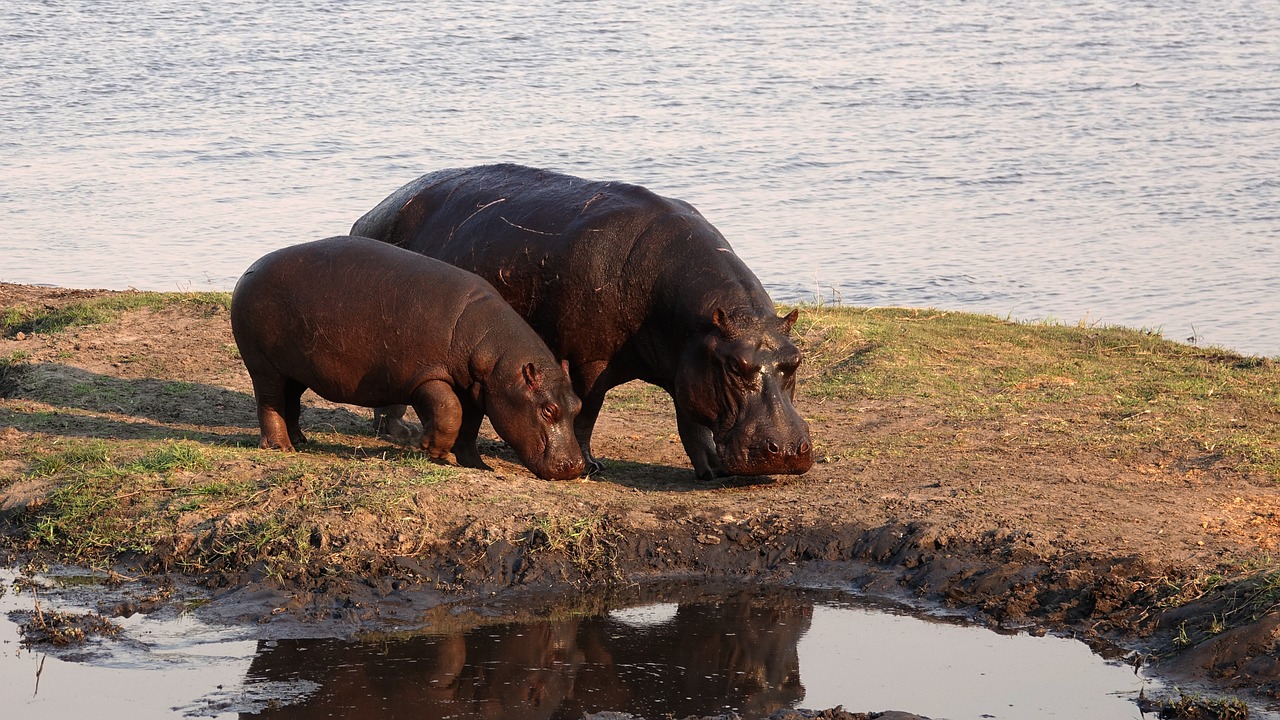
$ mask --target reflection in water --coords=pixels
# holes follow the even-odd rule
[[[743,594],[715,602],[681,604],[668,621],[648,625],[640,632],[624,618],[612,616],[544,620],[527,624],[487,627],[448,637],[422,636],[376,643],[356,643],[328,640],[283,640],[264,643],[249,672],[249,683],[300,680],[316,681],[323,687],[305,702],[255,715],[272,718],[309,718],[322,716],[445,718],[577,719],[585,712],[619,710],[656,716],[670,712],[679,718],[728,708],[752,718],[799,702],[805,693],[799,679],[798,640],[809,629],[812,603],[782,596],[764,599]]]
[[[900,710],[956,719],[988,717],[1085,717],[1116,720],[1141,717],[1134,701],[1144,681],[1127,668],[1106,663],[1078,642],[1049,637],[1002,636],[980,628],[930,621],[851,602],[845,594],[759,591],[685,597],[679,602],[618,610],[609,614],[484,627],[448,636],[421,636],[367,643],[326,640],[284,640],[263,643],[248,673],[247,689],[265,683],[315,683],[320,689],[300,704],[269,709],[252,717],[507,718],[530,720],[581,718],[584,713],[614,710],[651,717],[706,715],[732,710],[747,718],[759,718],[786,707],[828,708],[839,704],[856,711]]]

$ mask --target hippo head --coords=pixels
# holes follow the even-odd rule
[[[571,388],[566,364],[544,363],[534,361],[521,364],[512,363],[503,373],[504,363],[498,366],[486,384],[484,399],[485,411],[498,435],[514,449],[524,465],[541,478],[551,480],[566,480],[581,476],[586,465],[573,430],[573,422],[582,404]]]
[[[788,336],[798,316],[798,310],[778,319],[771,314],[761,318],[746,314],[733,316],[718,307],[712,313],[709,328],[687,346],[676,377],[674,397],[679,411],[710,430],[720,468],[708,471],[694,466],[699,475],[718,470],[730,475],[802,474],[813,464],[809,427],[793,406],[796,373],[801,361],[801,353]]]

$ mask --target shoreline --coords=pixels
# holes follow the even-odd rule
[[[1144,654],[1159,675],[1265,701],[1280,697],[1280,663],[1274,663],[1280,570],[1271,559],[1280,542],[1278,363],[1215,349],[1180,345],[1134,330],[1012,323],[987,316],[918,309],[806,308],[796,330],[806,356],[797,406],[811,424],[820,461],[806,476],[696,483],[676,439],[667,398],[651,387],[631,383],[611,393],[598,434],[608,466],[598,477],[565,483],[537,481],[489,434],[480,446],[495,473],[438,466],[367,434],[368,413],[308,396],[304,418],[316,442],[293,456],[257,450],[251,392],[227,328],[226,293],[126,293],[0,285],[0,359],[0,530],[9,556],[127,568],[127,573],[199,584],[213,600],[198,613],[224,621],[317,629],[338,615],[340,626],[360,633],[403,611],[405,622],[460,601],[511,598],[578,585],[642,583],[672,577],[727,579],[750,583],[830,582],[900,592],[930,604],[977,612],[999,627],[1033,628],[1114,642]]]
[[[1077,319],[1066,319],[1062,312],[1047,312],[1019,317],[1014,310],[992,309],[980,303],[971,304],[965,303],[963,307],[948,307],[946,311],[988,316],[1022,324],[1058,325],[1066,327],[1126,329],[1163,336],[1164,329],[1169,323],[1156,323],[1152,325],[1133,325],[1123,321],[1111,322],[1092,317],[1092,310],[1084,310]],[[219,289],[211,285],[196,290],[192,281],[187,289],[151,289],[128,286],[124,288],[96,287],[84,287],[37,282],[17,282],[0,279],[0,287],[5,285],[53,290],[73,290],[104,293],[207,294],[230,293],[234,286],[234,278],[226,289]],[[796,282],[793,293],[778,293],[774,299],[777,306],[844,308],[867,310],[895,309],[903,306],[890,304],[864,305],[845,304],[841,293],[833,293],[830,300],[804,285]],[[1169,338],[1171,342],[1191,344],[1210,350],[1220,350],[1239,354],[1246,357],[1254,357],[1280,361],[1280,343],[1270,350],[1253,350],[1237,348],[1230,345],[1214,343],[1199,345],[1200,332],[1189,319],[1186,323],[1191,336],[1180,340]],[[940,310],[934,304],[917,309]],[[776,294],[765,285],[771,296]]]

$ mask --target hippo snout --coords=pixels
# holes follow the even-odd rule
[[[752,447],[748,452],[748,463],[768,469],[756,474],[801,474],[810,469],[813,463],[811,445],[807,437],[790,441],[766,440]]]
[[[756,475],[787,474],[801,474],[806,472],[813,466],[812,447],[808,437],[786,439],[776,438],[765,438],[736,447],[731,446],[722,448],[721,459],[726,474],[743,476]]]
[[[802,441],[781,445],[772,441],[767,442],[764,453],[766,457],[772,460],[779,460],[789,462],[802,457],[806,457],[810,456],[811,452],[810,444],[806,441]]]
[[[535,472],[541,479],[559,481],[576,479],[582,476],[585,470],[585,462],[580,453],[574,458],[565,458],[540,464]]]

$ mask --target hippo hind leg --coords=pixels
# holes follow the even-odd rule
[[[416,445],[420,443],[422,435],[422,429],[403,419],[409,406],[401,405],[374,408],[373,428],[376,435],[404,445]]]
[[[290,442],[295,446],[307,443],[308,440],[300,428],[300,398],[307,388],[303,384],[291,379],[286,379],[284,386],[283,411],[283,417]]]
[[[272,370],[251,373],[261,436],[259,446],[264,449],[276,449],[288,452],[294,451],[287,420],[291,415],[289,404],[288,379]],[[292,415],[296,418],[297,410]],[[296,397],[293,402],[297,405]]]
[[[692,463],[696,476],[699,480],[708,481],[727,475],[716,451],[713,433],[710,429],[692,420],[682,411],[677,408],[677,428],[683,445]]]

